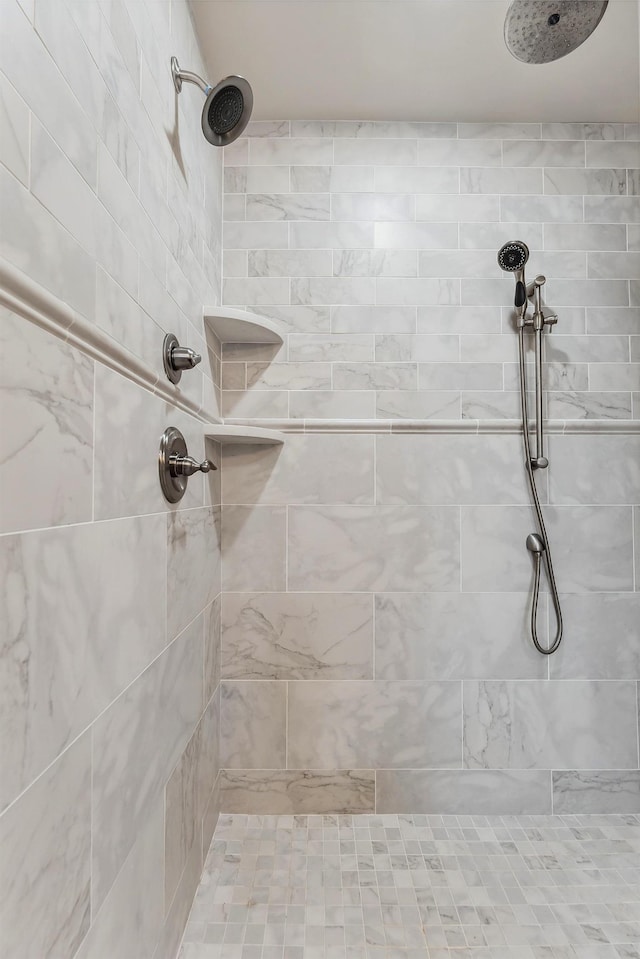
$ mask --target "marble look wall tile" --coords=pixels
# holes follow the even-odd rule
[[[449,195],[443,196],[418,194],[416,198],[416,220],[434,223],[443,223],[451,221],[455,223],[466,222],[496,222],[500,220],[500,198],[496,195]],[[455,244],[447,248],[455,248]]]
[[[90,521],[92,508],[93,398],[94,363],[85,356],[17,315],[1,310],[0,353],[14,358],[10,364],[4,364],[0,376],[3,427],[0,436],[0,472],[2,491],[0,502],[0,532]],[[46,468],[38,468],[36,464],[46,464]]]
[[[372,278],[357,278],[349,279],[334,277],[328,278],[320,277],[318,278],[292,278],[291,283],[291,304],[323,303],[330,304],[334,303],[360,305],[373,304],[376,299],[376,281]],[[401,282],[382,280],[378,282]]]
[[[166,644],[164,603],[165,585],[164,517],[156,516],[101,524],[87,524],[0,538],[2,650],[3,695],[2,752],[4,759],[0,807],[8,804],[154,659]]]
[[[549,535],[553,544],[555,569],[560,591],[566,592],[615,591],[632,589],[630,507],[567,507],[546,507],[545,516]],[[533,514],[528,507],[463,507],[461,520],[462,588],[466,591],[528,591],[531,585],[532,565],[525,547],[526,536],[535,528]]]
[[[563,194],[574,195],[578,194],[595,195],[623,195],[627,193],[626,182],[626,169],[589,169],[585,170],[549,167],[544,170],[544,193],[549,194]]]
[[[198,618],[167,649],[97,720],[93,728],[93,764],[92,818],[93,828],[92,857],[92,903],[95,909],[100,907],[177,762],[193,732],[203,707],[203,652],[202,619]]]
[[[249,164],[254,165],[324,165],[333,162],[333,145],[331,139],[319,138],[292,138],[251,138],[249,144]]]
[[[436,139],[432,140],[421,140],[418,144],[418,164],[424,166],[441,165],[454,166],[502,166],[501,142],[495,140],[465,139]]]
[[[640,814],[640,770],[616,770],[586,771],[553,771],[553,811],[555,815],[622,814]]]
[[[640,596],[636,593],[596,593],[588,595],[562,595],[561,600],[565,630],[565,637],[558,651],[550,660],[550,676],[554,679],[640,679]]]
[[[565,392],[547,392],[547,414],[550,419],[628,419],[632,418],[631,393],[584,391],[580,392],[566,391]]]
[[[613,364],[603,363],[590,365],[589,371],[590,377],[590,385],[593,389],[606,391],[614,389],[633,391],[640,391],[640,363],[632,363],[626,364]]]
[[[417,367],[415,363],[357,363],[353,364],[337,363],[333,364],[333,383],[337,389],[346,390],[383,390],[387,389],[396,390],[414,390],[417,386]]]
[[[287,222],[253,222],[227,222],[224,227],[225,249],[281,249],[287,247],[289,226]]]
[[[285,563],[286,547],[286,509],[276,506],[224,506],[222,513],[222,588],[227,591],[284,590],[286,577]]]
[[[292,249],[367,249],[373,247],[374,233],[374,227],[372,223],[358,222],[354,223],[338,222],[325,223],[317,222],[292,222],[289,229],[289,244]]]
[[[460,192],[472,194],[482,193],[489,194],[534,194],[543,192],[542,188],[543,184],[542,170],[539,166],[525,167],[472,167],[460,168]]]
[[[417,257],[413,251],[397,250],[347,250],[333,252],[333,271],[335,276],[368,276],[413,277],[417,276]]]
[[[444,222],[406,223],[391,223],[375,223],[375,247],[385,249],[426,250],[451,249],[457,247],[457,224]],[[424,215],[418,219],[425,219]]]
[[[585,142],[566,140],[514,140],[506,141],[503,145],[503,158],[506,166],[573,167],[585,166]],[[614,164],[599,164],[603,166],[610,166]]]
[[[445,362],[458,361],[460,354],[460,339],[457,335],[437,334],[413,334],[405,335],[385,334],[375,336],[375,355],[376,361],[384,362],[403,361],[434,361]]]
[[[331,219],[338,221],[403,221],[413,218],[415,205],[413,196],[404,191],[392,194],[356,192],[358,193],[335,193],[331,195]]]
[[[448,815],[543,815],[551,813],[551,799],[548,771],[440,770],[379,770],[376,774],[376,809],[377,813]]]
[[[333,333],[341,334],[350,333],[416,333],[416,306],[365,306],[337,305],[332,308],[331,324]]]
[[[289,507],[288,585],[290,589],[298,591],[375,590],[459,590],[458,522],[458,507],[392,506],[333,506],[311,507]]]
[[[373,679],[373,601],[371,596],[363,593],[308,594],[296,593],[259,593],[255,594],[224,594],[222,609],[222,673],[225,679]]]
[[[202,872],[203,858],[200,843],[194,843],[191,849],[175,895],[169,910],[152,959],[174,959],[178,954],[184,931],[198,886]]]
[[[583,223],[583,196],[503,196],[500,200],[501,219],[505,222],[524,222],[528,221],[548,223]],[[606,197],[607,204],[611,201],[611,197]]]
[[[286,419],[289,415],[289,393],[285,391],[272,391],[260,390],[253,392],[243,391],[223,391],[221,395],[221,408],[223,417],[234,417],[256,419]],[[327,390],[327,395],[331,395]]]
[[[26,104],[4,76],[0,80],[0,160],[23,184],[28,185],[29,167],[29,110]]]
[[[221,802],[223,812],[230,811],[240,814],[285,815],[325,814],[329,815],[370,813],[375,811],[375,784],[373,770],[332,770],[328,771],[308,770],[224,770],[222,774]]]
[[[319,681],[312,683],[289,682],[287,766],[294,768],[355,768],[455,767],[460,765],[460,684],[443,682],[376,681],[369,683]]]
[[[529,636],[529,595],[514,593],[467,593],[455,594],[429,593],[383,593],[376,596],[375,629],[375,667],[377,679],[426,679],[454,680],[467,678],[544,679],[547,674],[547,664],[534,649]],[[541,599],[541,641],[546,643],[546,596]]]
[[[195,510],[185,510],[168,514],[166,519],[167,535],[167,633],[170,640],[209,605],[221,590],[221,540],[219,508],[203,508]]]
[[[417,314],[417,330],[419,334],[472,334],[477,333],[479,326],[487,335],[501,333],[501,327],[499,311],[492,307],[476,306],[448,306],[418,307]]]
[[[440,278],[400,279],[381,277],[376,280],[376,304],[381,305],[438,305],[443,304],[454,305],[460,302],[459,281],[451,278]]]
[[[497,363],[420,363],[418,367],[418,380],[419,388],[425,390],[429,389],[442,390],[448,389],[481,390],[500,390],[503,385],[503,369],[501,364]]]
[[[223,499],[225,504],[279,504],[284,505],[298,503],[372,503],[374,488],[374,437],[362,435],[315,435],[291,434],[284,445],[258,449],[254,446],[233,445],[224,450],[222,463],[223,485]]]
[[[292,193],[326,193],[330,192],[331,186],[331,167],[327,165],[309,166],[295,166],[289,167],[290,177],[290,188]]]
[[[542,134],[545,139],[607,140],[612,139],[624,139],[624,126],[616,123],[575,123],[553,122],[542,124]]]
[[[559,436],[549,436],[548,454],[553,467],[549,472],[550,492],[550,501],[554,503],[600,503],[604,504],[625,503],[635,503],[640,493],[640,436],[604,435],[587,436],[573,435]]]
[[[348,333],[337,334],[321,333],[311,334],[290,334],[288,338],[289,356],[291,360],[320,361],[338,361],[366,362],[374,359],[375,340],[373,335],[368,334]]]
[[[544,231],[544,249],[549,250],[624,250],[626,246],[624,225],[620,224],[545,224]]]
[[[413,166],[401,167],[377,166],[375,170],[375,188],[379,193],[444,194],[453,194],[458,193],[458,172],[455,168],[446,166],[440,167],[419,167]]]
[[[274,250],[251,250],[248,255],[247,268],[249,276],[328,276],[332,274],[332,255],[330,250],[304,251]]]
[[[385,165],[414,165],[417,161],[417,142],[411,139],[366,138],[362,140],[357,139],[337,138],[334,144],[334,157],[327,162],[333,162],[338,165],[360,165],[364,164]],[[332,141],[323,141],[330,145]]]
[[[358,391],[326,390],[324,391],[302,391],[289,394],[289,416],[294,419],[341,418],[366,419],[375,417],[376,394],[372,391]]]
[[[284,683],[267,681],[253,682],[235,682],[224,679],[221,688],[220,756],[222,767],[245,769],[282,768],[286,766],[287,689]]]
[[[298,221],[311,220],[329,220],[331,216],[331,202],[329,193],[254,193],[247,194],[246,215],[246,220],[294,220]]]
[[[382,504],[405,504],[528,503],[529,494],[524,470],[514,469],[514,465],[520,463],[522,443],[520,436],[504,436],[432,435],[425,443],[425,437],[418,435],[389,436],[381,435],[376,438],[376,501]]]
[[[218,686],[220,679],[221,653],[221,596],[219,596],[204,610],[204,695],[205,703],[209,702]]]
[[[91,744],[88,732],[76,741],[0,819],[0,924],[2,928],[3,954],[9,959],[23,959],[30,957],[74,955],[89,927],[91,869],[90,865],[91,831],[90,791],[91,787]]]
[[[289,166],[226,166],[224,173],[224,188],[225,194],[234,193],[284,193],[289,190]]]
[[[272,304],[289,304],[289,280],[284,278],[250,277],[246,278],[226,279],[223,283],[223,304],[243,306],[241,305],[258,306]]]
[[[464,766],[472,768],[537,768],[578,769],[637,768],[638,731],[635,682],[564,681],[546,682],[483,682],[465,681],[463,685],[464,739]]]
[[[636,197],[609,197],[585,196],[584,201],[584,223],[635,223],[640,222],[640,199]]]
[[[99,912],[94,915],[92,925],[75,959],[110,959],[114,956],[135,956],[139,959],[151,958],[163,923],[164,821],[163,802],[159,801],[149,815],[131,852],[108,894]]]
[[[632,168],[640,168],[640,148],[637,143],[630,142],[598,141],[593,140],[586,143],[586,167],[607,167],[612,166]]]
[[[460,419],[460,396],[459,392],[413,391],[384,391],[376,394],[376,418],[414,419]]]

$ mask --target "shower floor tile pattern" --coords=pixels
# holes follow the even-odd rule
[[[370,815],[352,816],[273,816],[221,815],[185,933],[180,959],[640,959],[640,816],[523,816],[519,817]]]

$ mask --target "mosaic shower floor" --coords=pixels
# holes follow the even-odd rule
[[[363,815],[359,816],[268,816],[222,815],[219,821],[185,934],[180,959],[577,959],[640,959],[640,816],[524,816],[520,817]]]

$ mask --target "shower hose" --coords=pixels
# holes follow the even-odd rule
[[[563,631],[562,615],[553,566],[542,510],[536,486],[529,441],[529,426],[526,381],[524,325],[519,327],[519,351],[520,391],[522,422],[522,433],[525,457],[525,465],[541,538],[544,545],[544,553],[536,552],[532,554],[534,559],[534,577],[531,616],[531,638],[536,649],[543,655],[550,655],[557,650],[562,639]],[[542,646],[537,636],[537,620],[542,558],[544,554],[548,580],[551,590],[556,619],[556,632],[553,642],[547,647]]]

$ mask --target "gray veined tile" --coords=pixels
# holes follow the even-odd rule
[[[0,819],[0,918],[3,952],[7,959],[24,959],[30,957],[74,955],[89,928],[91,884],[91,744],[88,732],[77,740]]]
[[[231,811],[238,814],[253,813],[265,815],[344,814],[371,813],[375,807],[375,776],[372,770],[355,770],[348,770],[224,770],[222,774],[221,802],[223,811]]]
[[[378,813],[397,813],[441,815],[486,815],[490,816],[539,815],[551,813],[551,801],[548,770],[465,770],[379,770],[376,775]]]
[[[308,594],[300,593],[257,593],[253,594],[227,594],[223,597],[222,630],[222,672],[225,679],[373,679],[373,601],[371,596],[363,593]]]
[[[547,678],[547,663],[534,649],[529,634],[530,596],[525,593],[381,593],[376,596],[375,632],[375,666],[377,679],[437,679],[444,680],[492,678],[515,679]],[[541,597],[541,641],[546,642],[546,597]]]
[[[213,601],[220,591],[221,575],[221,556],[220,507],[177,511],[166,516],[167,540],[167,624],[168,638],[171,639]]]
[[[576,681],[530,682],[465,681],[463,685],[464,739],[464,766],[470,768],[514,768],[597,769],[637,767],[638,732],[635,682]]]
[[[294,591],[395,590],[459,590],[458,507],[398,506],[295,506],[289,508],[288,585]]]
[[[29,160],[29,108],[6,78],[3,76],[0,82],[0,160],[23,184],[28,185]]]
[[[640,437],[632,435],[584,435],[549,436],[548,454],[550,462],[549,475],[550,502],[557,504],[580,503],[622,504],[637,502],[640,495]]]
[[[7,357],[12,356],[12,362],[4,364],[0,380],[0,394],[2,398],[2,429],[0,433],[0,477],[2,489],[0,500],[0,532],[82,522],[91,519],[92,499],[93,423],[93,394],[94,364],[85,356],[21,317],[3,310],[0,331],[0,352]]]
[[[614,814],[640,814],[640,770],[571,770],[553,772],[553,810],[555,815]]]
[[[640,679],[640,596],[637,592],[631,593],[598,593],[578,595],[565,594],[561,596],[564,625],[564,639],[556,654],[550,660],[550,674],[552,679]]]
[[[225,505],[222,514],[222,587],[226,591],[284,590],[286,578],[286,509],[279,506],[237,506]]]
[[[253,682],[237,682],[225,680],[221,684],[220,753],[221,764],[225,768],[262,768],[277,769],[286,767],[287,688],[285,683],[269,681]]]
[[[441,682],[377,681],[368,683],[319,681],[311,683],[289,682],[288,716],[289,720],[287,765],[293,768],[312,768],[455,767],[460,765],[460,684]]]
[[[166,646],[164,599],[166,546],[163,515],[96,524],[85,524],[0,538],[0,616],[2,640],[2,736],[3,771],[0,806],[5,806],[40,773]]]

